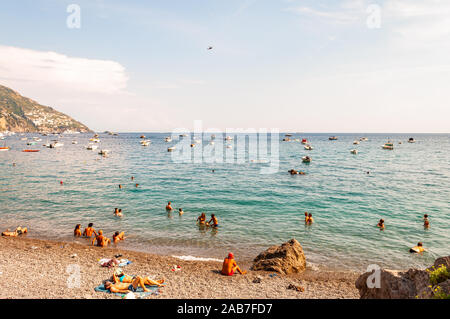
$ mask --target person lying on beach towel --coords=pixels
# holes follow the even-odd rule
[[[103,236],[103,231],[99,229],[98,234],[92,241],[92,244],[94,247],[95,243],[96,242],[97,242],[96,246],[101,247],[106,247],[111,241],[110,239]]]
[[[103,287],[113,293],[120,293],[137,292],[138,287],[141,287],[144,292],[150,292],[150,290],[146,288],[143,278],[137,276],[133,278],[131,283],[125,283],[121,282],[113,283],[110,281],[106,281]]]
[[[12,232],[8,229],[4,232],[2,232],[2,236],[12,237],[16,237],[23,234],[28,232],[27,227],[23,227],[19,226]]]
[[[113,235],[113,240],[114,244],[116,244],[120,241],[125,239],[126,237],[125,238],[123,230],[120,234],[117,230]]]
[[[113,283],[132,283],[135,277],[125,274],[121,268],[118,268],[113,274]],[[162,287],[164,282],[164,279],[158,280],[157,281],[153,280],[148,277],[143,277],[145,278],[142,278],[145,285]]]
[[[231,253],[229,253],[227,257],[224,259],[223,266],[221,273],[224,275],[228,276],[232,276],[236,271],[243,275],[246,274],[246,271],[241,271],[241,270],[234,259],[234,255]]]

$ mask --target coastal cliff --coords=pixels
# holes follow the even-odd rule
[[[88,127],[77,121],[67,115],[57,111],[50,107],[41,105],[37,102],[23,96],[17,92],[7,87],[0,85],[0,131],[23,132],[55,133],[70,132],[92,132]]]

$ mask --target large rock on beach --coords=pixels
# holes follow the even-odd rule
[[[361,275],[356,281],[355,286],[359,291],[361,299],[402,299],[425,298],[434,298],[435,291],[436,287],[446,294],[450,294],[450,279],[445,280],[437,285],[431,286],[429,272],[443,265],[450,269],[450,256],[436,259],[433,266],[424,270],[416,269],[410,269],[407,271],[397,271],[381,269],[377,271],[367,272]]]
[[[261,253],[254,259],[254,263],[251,269],[254,270],[259,270],[272,271],[284,274],[297,273],[303,272],[306,268],[306,259],[302,247],[298,241],[292,238],[291,240],[279,246],[273,246]]]

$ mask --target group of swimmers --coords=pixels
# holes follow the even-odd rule
[[[421,253],[425,251],[426,251],[424,247],[423,249],[423,243],[421,242],[419,242],[416,246],[410,249],[410,252],[413,253]],[[424,222],[424,228],[427,229],[431,226],[430,225],[428,218],[428,214],[425,214],[423,218]],[[378,228],[380,228],[380,231],[385,229],[385,223],[384,219],[380,219],[377,225]]]
[[[215,214],[211,214],[211,219],[208,221],[206,221],[206,215],[207,214],[203,213],[197,218],[197,224],[200,226],[204,226],[216,228],[219,226],[217,216],[216,218]],[[172,203],[171,202],[168,202],[167,206],[166,204],[166,211],[170,213],[172,211],[173,211]],[[179,214],[180,216],[184,214],[184,212],[181,207],[180,209],[179,207]]]
[[[99,229],[98,234],[93,227],[93,223],[89,223],[87,227],[84,230],[82,234],[81,229],[81,224],[76,224],[74,231],[74,236],[77,237],[93,238],[92,243],[93,246],[104,247],[111,243],[111,240],[103,235],[103,231]],[[123,240],[126,238],[123,231],[122,232],[116,231],[112,237],[114,245]]]
[[[305,217],[304,220],[306,225],[312,225],[310,224],[314,223],[314,218],[313,218],[311,213],[306,212],[304,213]]]

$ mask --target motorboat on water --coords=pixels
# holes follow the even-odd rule
[[[311,145],[307,144],[304,146],[305,151],[306,150],[313,150],[314,149]]]
[[[140,137],[141,139],[145,139],[147,137],[145,135],[141,135]]]
[[[356,140],[352,143],[355,145],[361,144],[360,143],[360,142]]]
[[[90,143],[92,144],[90,144],[85,148],[88,150],[94,150],[98,148],[98,146],[94,144]]]
[[[310,163],[312,159],[310,159],[312,158],[308,156],[304,156],[303,158],[302,156],[302,162],[305,163]]]
[[[335,136],[331,136],[330,138],[329,136],[329,140],[335,140],[339,139]]]
[[[366,137],[362,137],[361,136],[360,141],[368,141],[368,138]]]
[[[170,137],[165,137],[165,142],[172,142],[172,138]]]
[[[72,144],[78,144],[78,143],[75,139],[74,141],[73,139]]]
[[[189,135],[185,134],[180,134],[179,137],[186,137]]]
[[[105,156],[109,154],[110,152],[110,151],[106,149],[103,149],[97,154]]]
[[[0,147],[0,151],[7,151],[11,148],[8,147]]]
[[[170,152],[171,152],[175,150],[175,147],[170,147],[167,149],[169,153]]]
[[[96,137],[92,138],[89,140],[92,142],[99,143],[100,141],[100,139]]]
[[[408,139],[408,143],[414,143],[417,141],[413,140],[415,139],[411,137],[411,138]]]
[[[196,144],[190,144],[190,146],[191,148],[196,146]]]
[[[392,150],[394,149],[394,144],[390,142],[386,143],[382,146],[383,149]]]
[[[354,155],[358,154],[358,150],[354,149],[353,148],[350,152],[352,154],[356,154]]]
[[[292,140],[288,137],[286,137],[281,140],[283,141],[289,142]]]
[[[143,140],[139,143],[143,146],[149,146],[151,142],[148,140]]]
[[[302,139],[301,143],[304,144],[308,144],[308,143],[307,139]]]
[[[55,142],[50,144],[49,147],[50,148],[55,148],[62,147],[64,144],[57,141]]]
[[[27,149],[26,149],[21,152],[39,152],[39,150]]]

